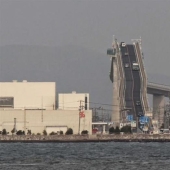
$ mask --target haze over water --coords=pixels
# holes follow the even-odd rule
[[[104,143],[24,143],[0,143],[0,169],[5,170],[11,169],[14,170],[53,170],[77,170],[81,169],[92,170],[124,170],[122,169],[131,170],[149,170],[168,170],[170,167],[170,147],[169,143],[123,143],[108,142]]]

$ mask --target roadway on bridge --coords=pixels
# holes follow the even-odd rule
[[[121,54],[123,66],[124,67],[125,81],[125,101],[126,105],[125,103],[126,108],[130,108],[130,114],[131,114],[135,117],[136,117],[134,104],[133,99],[133,87],[134,85],[132,72],[130,62],[129,56],[127,54],[128,52],[126,47],[123,47],[120,45],[122,56]]]
[[[139,116],[144,115],[143,109],[142,105],[143,107],[143,104],[141,100],[141,83],[140,74],[140,70],[132,70],[133,80],[134,85],[133,88],[133,100],[135,107],[136,116]],[[138,59],[137,61],[137,56],[135,52],[135,49],[134,45],[127,45],[129,59],[130,59],[131,66],[134,64],[132,63],[137,63]],[[138,102],[140,102],[140,105],[135,104]]]
[[[135,120],[136,118],[136,116],[142,115],[144,114],[141,99],[141,93],[140,95],[141,89],[140,91],[141,87],[140,70],[134,70],[132,69],[134,61],[136,64],[137,62],[137,56],[135,52],[135,48],[134,45],[127,45],[124,47],[120,46],[122,55],[122,62],[124,67],[125,81],[126,86],[125,87],[125,96],[126,108],[131,108],[128,114],[132,114]],[[138,102],[138,106],[137,104]]]

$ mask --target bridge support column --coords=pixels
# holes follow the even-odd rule
[[[158,95],[154,94],[153,97],[153,109],[154,119],[158,120],[159,128],[162,124],[163,122],[164,124],[164,115],[165,107],[164,109],[165,105],[165,100],[164,95]]]
[[[117,62],[117,58],[115,57],[113,61],[113,111],[111,119],[112,122],[114,122],[114,126],[115,126],[119,125],[120,121],[120,116],[119,101],[119,93],[118,78],[118,69]]]

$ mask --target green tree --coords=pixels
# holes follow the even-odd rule
[[[69,135],[73,134],[73,130],[70,128],[69,127],[65,134],[68,135]]]
[[[110,127],[112,128],[109,128],[109,134],[113,134],[115,131],[114,127]]]

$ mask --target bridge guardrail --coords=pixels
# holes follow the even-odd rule
[[[142,97],[144,101],[144,110],[148,111],[149,108],[147,94],[147,78],[146,73],[144,68],[144,64],[142,58],[140,49],[139,44],[138,42],[135,42],[136,51],[138,56],[139,63],[141,70],[141,76],[143,81],[142,86],[142,92],[143,96]]]
[[[146,107],[145,109],[146,101],[145,103],[143,95],[144,87],[144,79],[143,72],[140,71],[139,73],[141,82],[140,94],[140,98],[142,102],[142,107],[144,111],[145,114],[146,112]],[[136,42],[135,44],[135,51],[137,56],[137,60],[139,64],[139,70],[142,70],[143,71],[141,67],[143,67],[141,65],[141,61],[139,57],[138,51],[136,46]]]

